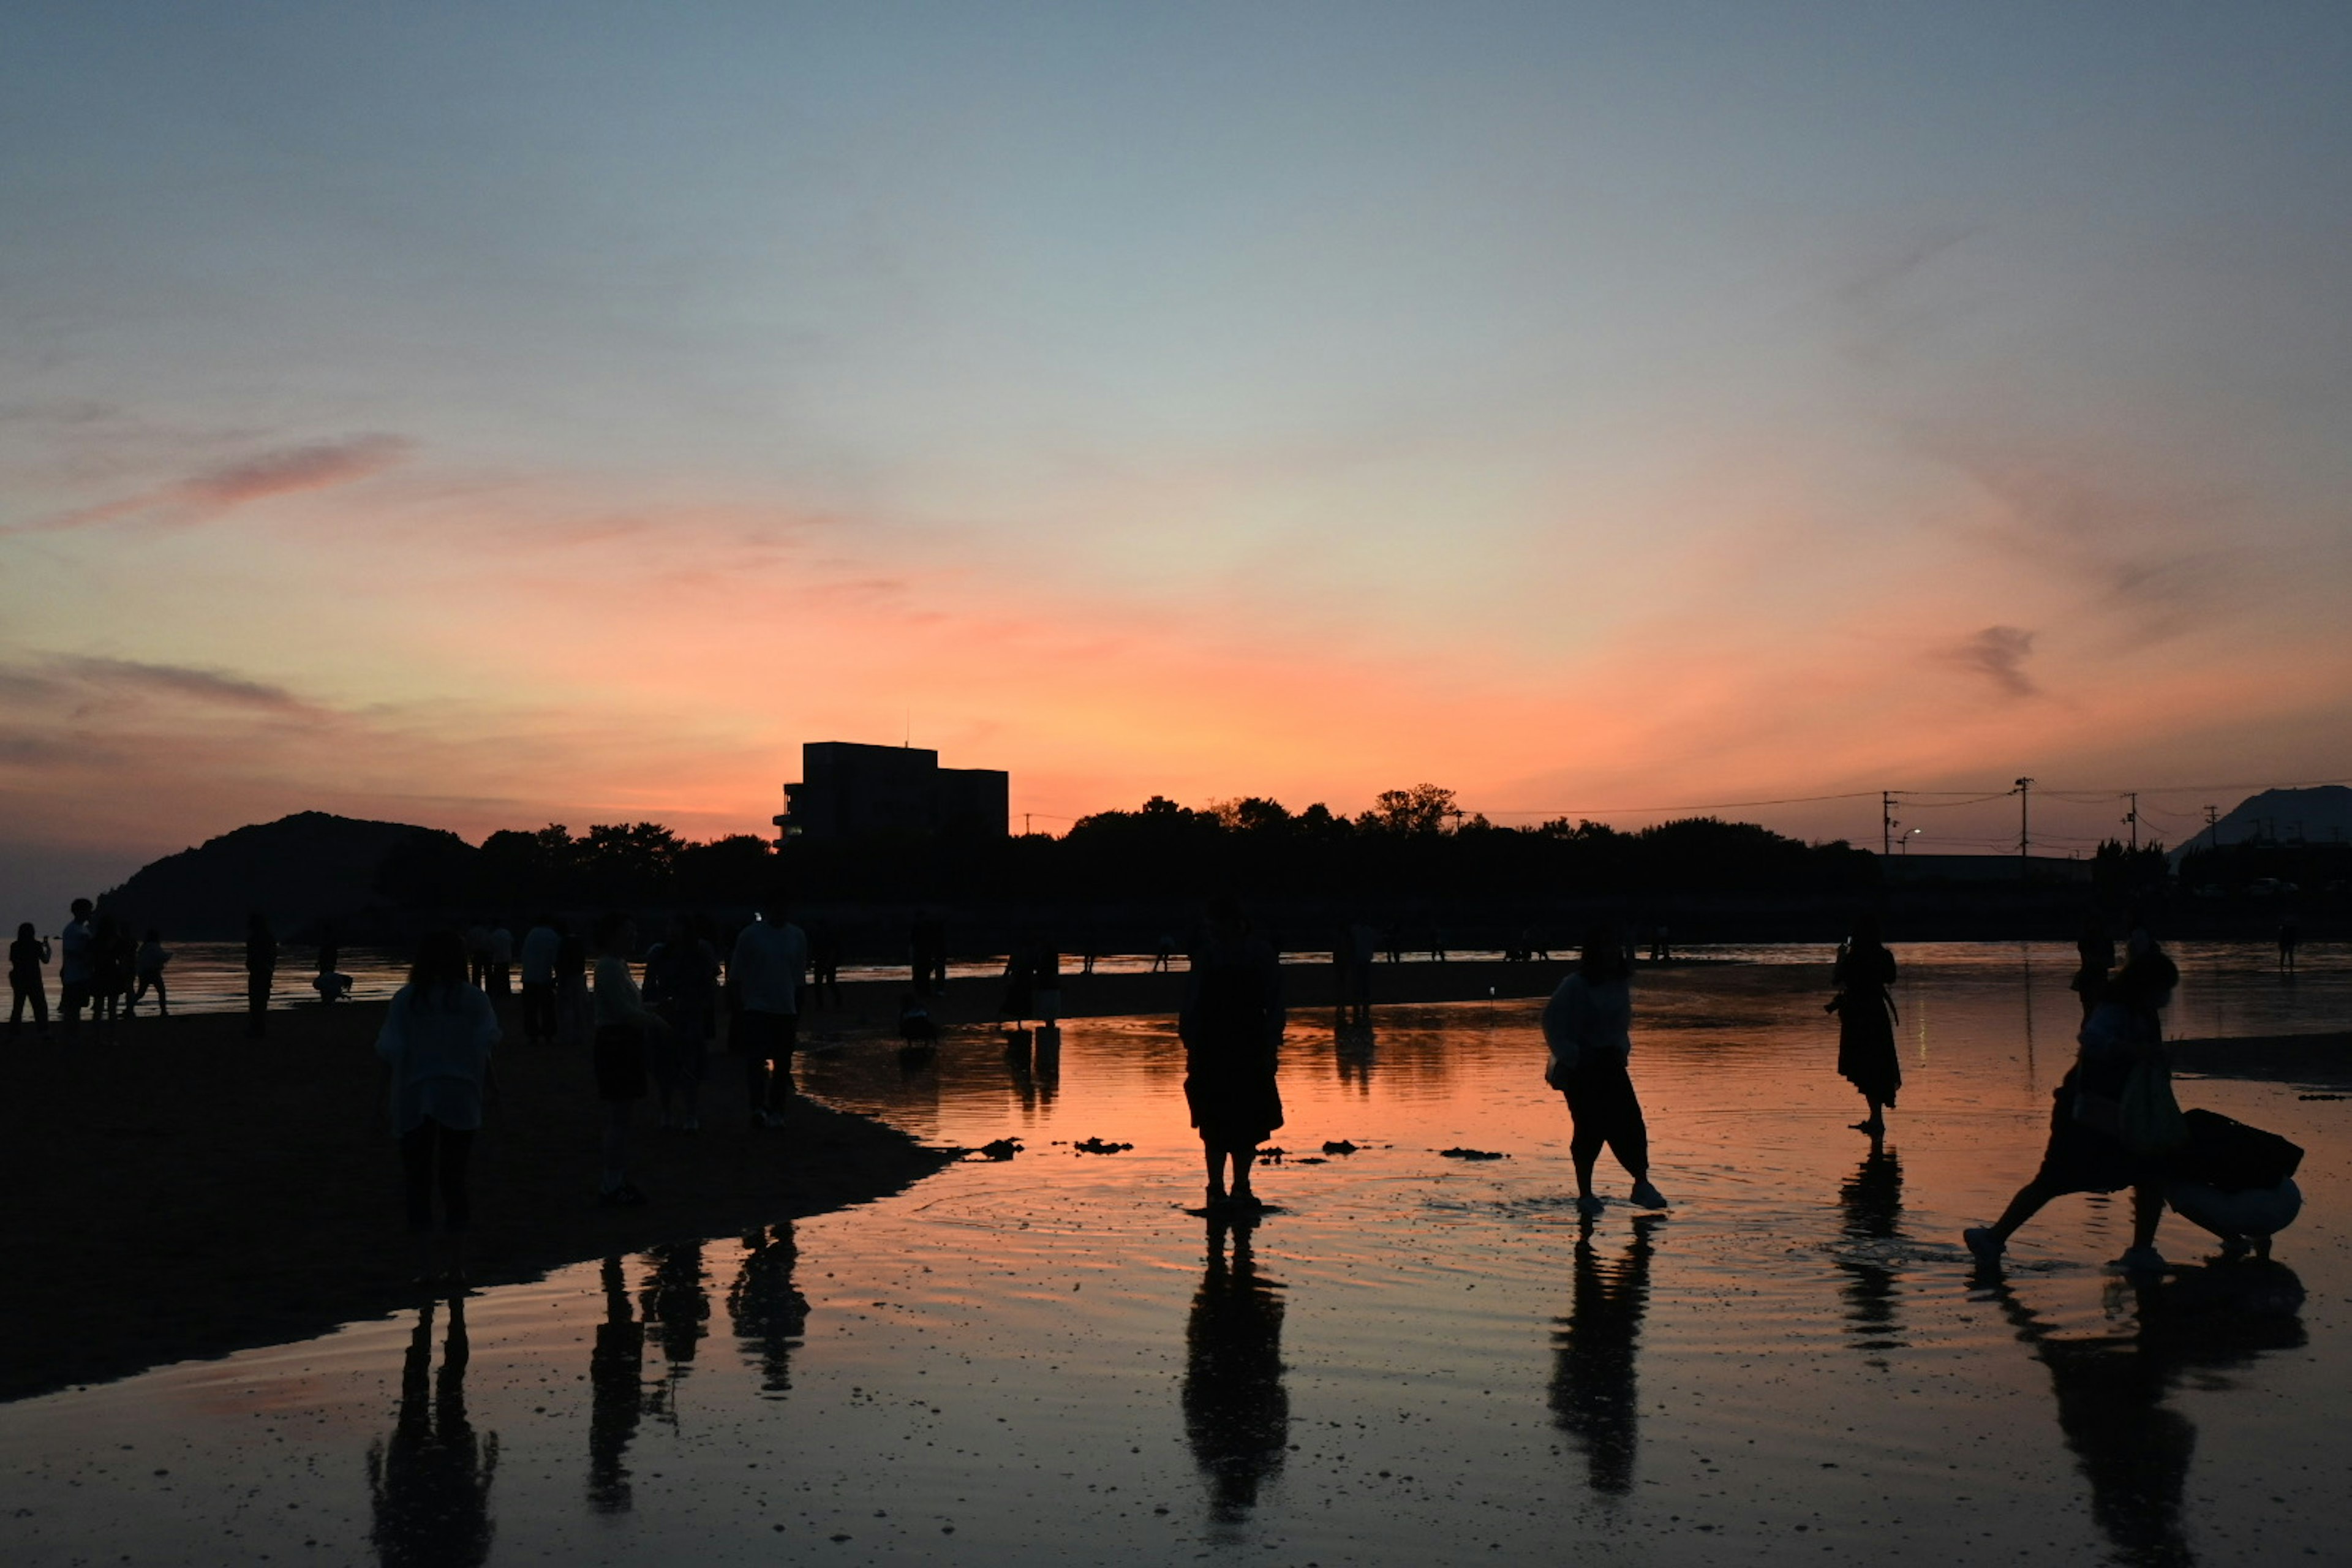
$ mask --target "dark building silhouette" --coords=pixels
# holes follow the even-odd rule
[[[875,833],[937,833],[961,837],[1005,837],[1009,815],[1009,774],[1000,770],[941,768],[936,751],[838,742],[803,743],[802,780],[785,784],[786,812],[773,818],[782,841],[794,837],[839,837]]]

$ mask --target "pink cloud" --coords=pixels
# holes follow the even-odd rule
[[[184,524],[204,521],[259,500],[351,484],[388,469],[406,458],[414,445],[403,437],[381,434],[362,434],[340,439],[285,447],[213,466],[135,495],[61,513],[0,531],[39,532],[71,531],[136,517]]]

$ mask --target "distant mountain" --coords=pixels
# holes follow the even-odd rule
[[[2307,788],[2268,790],[2247,799],[2219,819],[2212,829],[2199,829],[2192,838],[2170,847],[2173,863],[2189,850],[2253,842],[2293,843],[2352,842],[2352,786],[2325,785]]]
[[[251,910],[264,911],[282,938],[313,921],[359,914],[396,901],[385,893],[386,869],[425,862],[451,863],[477,853],[454,834],[405,824],[352,819],[319,812],[302,812],[266,824],[248,826],[149,864],[103,897],[100,906],[142,927],[153,925],[177,940],[228,939],[242,935]]]

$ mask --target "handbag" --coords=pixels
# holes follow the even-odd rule
[[[2173,1091],[2168,1067],[2161,1053],[2152,1052],[2137,1060],[2124,1084],[2119,1100],[2119,1136],[2126,1148],[2137,1154],[2159,1154],[2181,1148],[2188,1142],[2187,1123]]]

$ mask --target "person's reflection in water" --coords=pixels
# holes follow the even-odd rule
[[[2184,1485],[2197,1438],[2192,1423],[2163,1402],[2185,1373],[2243,1365],[2265,1352],[2300,1348],[2307,1339],[2298,1314],[2305,1291],[2292,1270],[2273,1262],[2178,1268],[2168,1279],[2142,1279],[2126,1287],[2137,1297],[2138,1331],[2127,1336],[2065,1338],[2020,1300],[2007,1279],[1992,1279],[1989,1291],[2018,1334],[2052,1373],[2061,1433],[2092,1489],[2092,1513],[2121,1562],[2137,1568],[2185,1568],[2197,1561],[2181,1520]]]
[[[1883,1352],[1904,1347],[1897,1313],[1897,1273],[1892,1263],[1892,1244],[1901,1240],[1902,1176],[1898,1157],[1879,1140],[1874,1140],[1869,1152],[1840,1192],[1845,1247],[1836,1265],[1848,1278],[1842,1289],[1847,1304],[1846,1321],[1855,1348],[1870,1353],[1873,1366],[1885,1367]]]
[[[431,1376],[433,1304],[421,1308],[404,1364],[399,1414],[392,1438],[371,1447],[367,1463],[374,1521],[371,1540],[386,1568],[415,1563],[420,1568],[471,1568],[487,1561],[493,1534],[488,1502],[499,1447],[495,1433],[478,1440],[467,1416],[463,1382],[470,1353],[462,1298],[453,1298],[437,1388]]]
[[[649,1412],[676,1425],[678,1385],[690,1370],[698,1343],[707,1334],[710,1306],[703,1283],[702,1248],[700,1243],[673,1243],[655,1249],[649,1255],[654,1266],[640,1297],[646,1326],[662,1350],[667,1370],[664,1383],[649,1401]]]
[[[1368,1017],[1360,1021],[1341,1020],[1335,1025],[1333,1042],[1334,1059],[1339,1079],[1342,1085],[1354,1087],[1360,1097],[1369,1097],[1377,1048],[1374,1027]]]
[[[1664,1221],[1663,1215],[1646,1215],[1633,1218],[1632,1238],[1621,1258],[1604,1264],[1593,1244],[1591,1216],[1581,1221],[1573,1266],[1573,1292],[1569,1317],[1554,1321],[1554,1372],[1549,1398],[1556,1426],[1581,1446],[1587,1457],[1589,1486],[1602,1497],[1622,1497],[1631,1491],[1638,1442],[1637,1341],[1648,1298],[1653,1229]]]
[[[624,1461],[643,1412],[642,1372],[645,1328],[635,1316],[620,1258],[604,1259],[602,1276],[607,1316],[596,1328],[590,1366],[592,1402],[589,1439],[589,1499],[593,1510],[601,1512],[625,1512],[633,1505],[629,1472]]]
[[[785,1221],[744,1236],[745,1258],[727,1297],[728,1314],[745,1358],[760,1370],[762,1395],[775,1397],[790,1390],[789,1360],[803,1333],[810,1306],[793,1283],[797,1257],[793,1222]]]
[[[1188,1439],[1209,1486],[1211,1518],[1221,1525],[1239,1522],[1257,1502],[1261,1485],[1280,1471],[1286,1452],[1289,1412],[1279,1345],[1284,1311],[1278,1283],[1258,1276],[1250,1243],[1255,1218],[1220,1216],[1207,1222],[1207,1265],[1186,1326],[1187,1363],[1181,1396]]]

